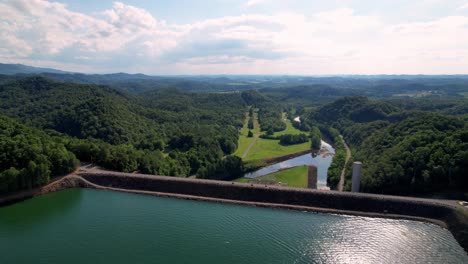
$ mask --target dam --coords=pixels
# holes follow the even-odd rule
[[[293,259],[298,263],[308,263],[321,257],[323,262],[338,261],[342,263],[371,262],[386,262],[415,263],[414,255],[426,263],[432,262],[463,263],[468,259],[466,252],[466,211],[451,202],[403,197],[365,194],[345,193],[239,183],[98,171],[83,170],[74,175],[62,178],[33,195],[15,198],[19,200],[38,195],[42,196],[0,208],[0,238],[0,245],[4,248],[16,243],[23,243],[21,232],[24,228],[31,230],[50,225],[49,232],[37,230],[35,237],[50,237],[56,243],[69,235],[73,242],[83,236],[85,241],[70,246],[88,258],[100,260],[99,253],[112,252],[110,260],[115,263],[132,260],[119,255],[117,244],[125,253],[129,244],[135,244],[134,250],[126,253],[136,261],[148,262],[145,255],[164,262],[183,263],[186,256],[196,257],[215,264],[214,259],[221,258],[227,263],[267,263],[283,263]],[[39,263],[50,263],[53,248],[43,248],[37,240],[37,258],[47,260]],[[32,221],[25,208],[38,208]],[[179,253],[182,247],[187,249],[187,255]],[[15,263],[28,263],[26,256],[21,256],[24,260]],[[0,204],[14,201],[2,198]],[[14,258],[7,249],[6,257]],[[54,206],[62,201],[67,204]],[[112,191],[98,191],[89,189],[99,189]],[[183,199],[170,199],[164,197],[174,197]],[[126,193],[137,193],[146,195],[135,195]],[[200,243],[207,248],[197,247]],[[100,237],[95,242],[92,237]]]

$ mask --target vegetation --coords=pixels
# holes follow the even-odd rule
[[[465,122],[457,118],[443,116],[438,114],[422,114],[391,125],[366,139],[357,153],[355,158],[364,160],[362,187],[363,191],[370,192],[399,194],[422,193],[440,191],[448,188],[468,190],[468,180],[466,176],[468,169],[468,128]]]
[[[400,103],[370,100],[364,97],[345,97],[311,112],[309,116],[309,122],[321,123],[325,127],[333,127],[339,129],[350,144],[356,149],[355,159],[363,162],[361,189],[366,192],[409,195],[414,194],[432,193],[449,189],[464,191],[468,191],[468,181],[464,175],[468,168],[466,162],[468,156],[467,149],[467,126],[466,117],[448,116],[442,105],[440,110],[422,111],[410,111],[399,107]],[[337,153],[329,170],[329,183],[333,188],[339,180],[339,174],[344,165],[345,150],[340,150],[339,134],[336,130],[328,129],[328,135],[335,144]]]
[[[341,177],[342,170],[346,165],[346,151],[342,137],[336,129],[329,127],[323,127],[322,130],[331,141],[330,141],[333,145],[335,149],[335,154],[329,168],[327,172],[327,183],[331,188],[336,189]]]
[[[253,118],[246,114],[246,119],[244,125],[239,132],[238,148],[237,149],[234,154],[235,155],[241,157],[242,157],[254,139],[254,135],[260,133],[260,129],[257,121],[256,120],[256,114],[253,114]],[[251,130],[248,129],[248,123],[246,123],[250,120],[254,120],[254,128]],[[249,136],[249,132],[251,132],[253,136]]]
[[[308,150],[310,149],[310,142],[304,142],[306,143],[285,146],[281,145],[278,140],[274,140],[258,138],[248,154],[244,160],[248,161],[258,159],[263,159],[277,157],[295,153]]]
[[[67,150],[64,145],[59,139],[53,138],[38,130],[26,127],[13,120],[0,114],[0,193],[34,188],[48,183],[51,177],[62,175],[72,172],[77,167],[77,160],[74,154]]]
[[[310,131],[311,147],[312,150],[316,152],[316,151],[320,150],[321,146],[322,135],[321,134],[320,129],[314,126]]]
[[[110,75],[86,75],[49,72],[40,76],[18,75],[0,75],[0,192],[5,192],[27,189],[46,184],[51,177],[66,174],[75,169],[78,161],[88,161],[114,170],[186,177],[193,176],[210,179],[231,179],[262,165],[261,159],[276,157],[310,149],[319,150],[321,137],[334,145],[336,153],[328,173],[328,184],[335,188],[345,163],[345,151],[341,134],[353,150],[353,158],[363,162],[362,190],[367,192],[412,195],[424,195],[442,191],[467,192],[468,104],[465,96],[468,92],[468,79],[460,77],[399,77],[395,79],[380,76],[352,78],[265,77],[158,77],[120,74]],[[244,159],[240,159],[255,139],[253,146]],[[301,116],[301,122],[292,122],[293,116]],[[346,184],[349,188],[349,169]],[[231,86],[235,78],[238,85]]]
[[[237,150],[238,128],[242,126],[242,117],[246,104],[239,93],[225,94],[192,94],[172,89],[155,91],[139,96],[129,95],[106,87],[55,82],[41,77],[27,77],[0,84],[0,112],[12,117],[29,126],[44,130],[50,135],[59,139],[62,145],[51,147],[43,141],[33,145],[35,136],[28,137],[36,156],[31,154],[18,163],[9,157],[20,151],[10,145],[27,144],[13,141],[3,153],[2,164],[2,171],[8,170],[3,178],[15,178],[16,172],[12,167],[19,171],[29,169],[36,180],[20,184],[16,187],[2,188],[10,190],[28,188],[48,183],[49,177],[71,171],[59,168],[61,163],[56,154],[52,154],[47,151],[60,152],[71,160],[75,161],[73,154],[81,161],[90,161],[109,169],[128,172],[137,170],[146,173],[180,176],[200,175],[205,178],[223,178],[228,174],[225,170],[232,169],[233,159],[221,159]],[[15,134],[5,134],[15,140]]]
[[[263,184],[280,184],[291,187],[306,188],[308,187],[307,170],[307,166],[299,166],[296,167],[280,171],[253,179],[243,178],[236,179],[235,181],[240,182],[251,182]]]
[[[291,145],[304,143],[309,141],[309,140],[306,134],[299,134],[295,135],[293,134],[285,134],[280,136],[279,137],[279,143],[282,145],[286,146]]]

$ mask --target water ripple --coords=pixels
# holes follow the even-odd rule
[[[192,201],[90,190],[70,190],[51,195],[35,198],[13,206],[0,208],[0,244],[2,264],[39,263],[82,263],[91,261],[95,263],[312,263],[468,263],[468,256],[448,231],[435,225],[411,221],[323,214]],[[79,202],[67,203],[65,207],[47,217],[40,216],[34,222],[35,212],[49,208],[75,195],[80,195]],[[28,254],[22,254],[26,247]]]

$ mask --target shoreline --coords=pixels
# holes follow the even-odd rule
[[[248,183],[238,183],[208,180],[192,179],[101,171],[97,170],[74,173],[60,178],[43,187],[4,196],[0,198],[0,207],[10,205],[34,197],[71,188],[87,188],[182,199],[273,208],[332,214],[408,220],[434,224],[449,230],[461,246],[468,252],[468,211],[462,207],[457,205],[455,201],[439,200],[368,194],[361,194],[303,189]]]
[[[200,196],[163,192],[149,191],[133,189],[129,189],[110,187],[95,184],[77,175],[70,175],[56,181],[46,186],[7,196],[0,198],[0,207],[8,206],[25,200],[55,192],[59,192],[67,189],[80,188],[87,188],[99,190],[121,192],[179,199],[211,202],[252,206],[257,207],[285,209],[292,210],[343,215],[358,216],[378,218],[400,219],[423,222],[437,225],[448,230],[447,224],[442,221],[430,218],[410,216],[397,214],[376,213],[361,211],[344,210],[338,209],[287,204],[236,200],[210,197],[206,196]],[[262,187],[268,185],[255,183],[234,183],[237,184],[246,184],[252,187],[258,186]]]
[[[265,165],[262,167],[264,167],[288,160],[294,158],[310,153],[312,153],[312,150],[308,149],[309,150],[306,150],[289,154],[281,156],[270,158],[261,159],[261,161],[265,162]]]

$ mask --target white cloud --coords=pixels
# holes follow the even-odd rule
[[[461,10],[468,9],[468,2],[466,3],[465,4],[460,6],[458,9],[459,10]]]
[[[321,74],[346,73],[465,73],[468,68],[468,16],[448,16],[428,21],[394,24],[384,22],[379,16],[357,14],[352,8],[343,8],[310,14],[295,13],[291,12],[271,15],[241,15],[202,20],[187,24],[171,24],[156,18],[143,9],[117,2],[107,10],[93,16],[71,11],[64,4],[48,2],[44,0],[18,0],[0,2],[0,61],[23,63],[50,67],[56,65],[67,70],[103,72],[128,71],[141,71],[152,74],[178,73],[183,74],[247,73],[252,74]]]
[[[249,7],[260,4],[271,1],[272,0],[249,0],[244,4],[248,7]]]

